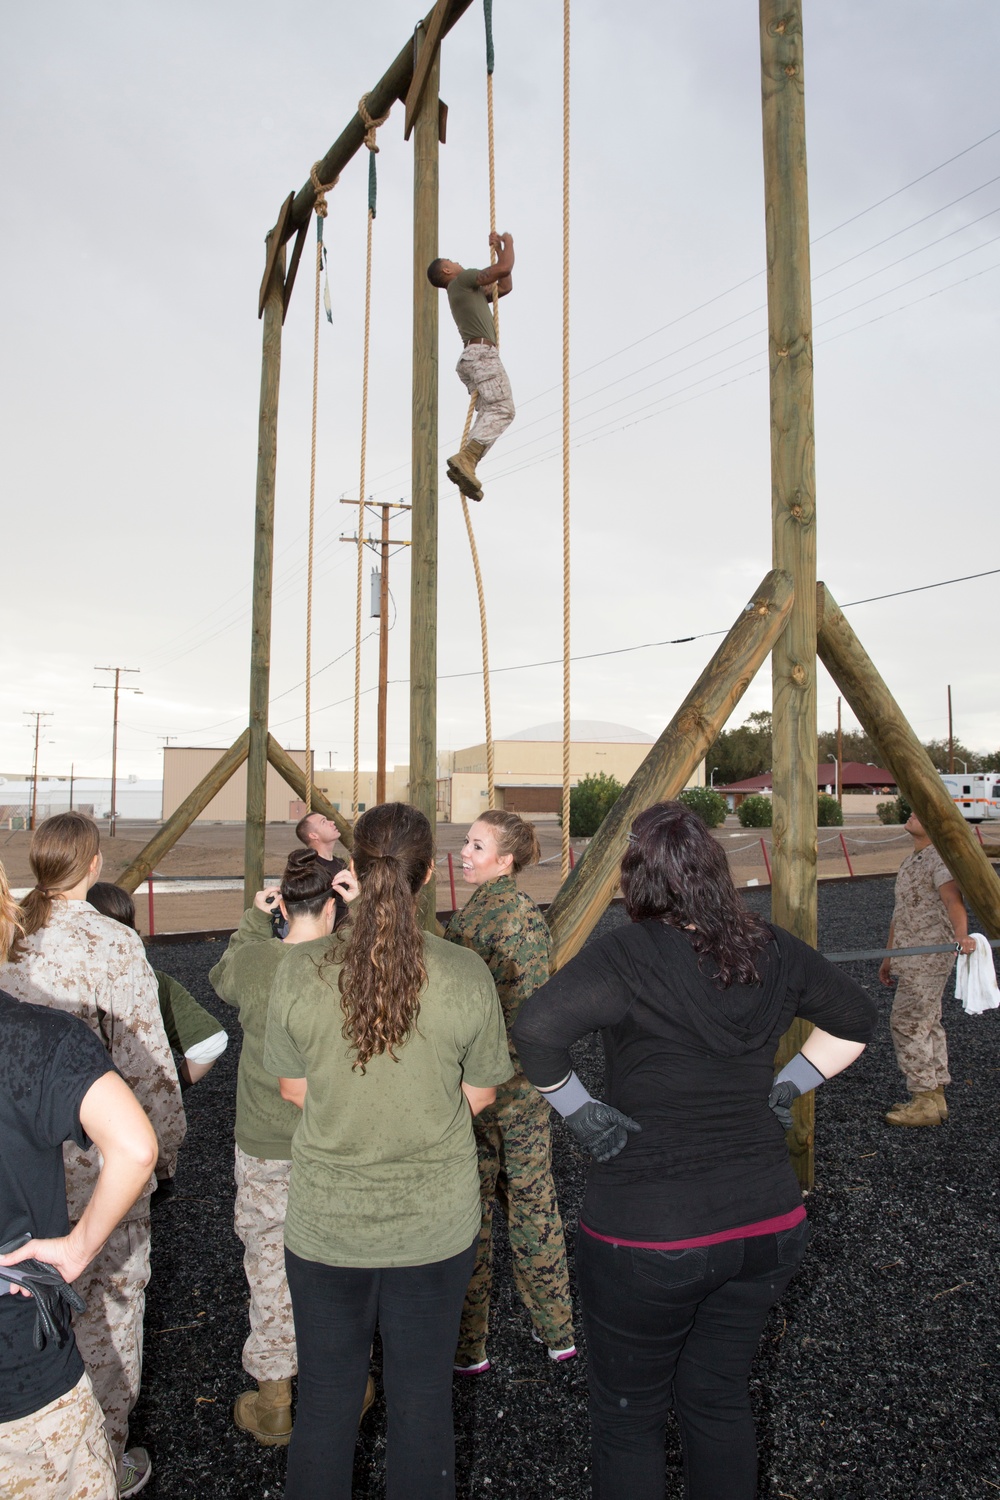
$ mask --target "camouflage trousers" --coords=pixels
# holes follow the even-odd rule
[[[150,1272],[150,1221],[148,1216],[119,1224],[97,1257],[73,1284],[87,1303],[86,1312],[73,1315],[73,1330],[97,1399],[103,1411],[108,1439],[117,1465],[128,1445],[129,1417],[139,1394],[143,1351],[143,1320],[146,1288]]]
[[[521,1074],[497,1088],[496,1103],[480,1113],[474,1121],[480,1177],[482,1220],[475,1265],[463,1307],[456,1364],[472,1364],[484,1360],[492,1282],[492,1217],[496,1200],[507,1222],[515,1288],[542,1343],[551,1348],[568,1348],[575,1342],[563,1230],[551,1170],[550,1108]]]
[[[465,347],[455,369],[470,394],[477,392],[475,421],[469,434],[469,440],[482,443],[487,450],[514,420],[515,412],[510,384],[496,347],[488,344],[470,344]]]
[[[941,1022],[943,993],[955,962],[955,954],[937,954],[897,961],[893,971],[899,980],[890,1015],[890,1028],[897,1059],[911,1094],[934,1089],[950,1083],[945,1032]]]
[[[283,1235],[292,1163],[248,1156],[237,1145],[235,1153],[236,1194],[234,1228],[244,1247],[244,1267],[250,1294],[249,1308],[250,1334],[243,1347],[242,1364],[247,1373],[256,1380],[285,1380],[297,1374],[297,1357],[290,1297],[285,1272]]]
[[[8,1500],[82,1500],[117,1500],[118,1488],[115,1464],[105,1432],[102,1412],[94,1393],[86,1372],[72,1389],[26,1417],[0,1424],[0,1493]]]

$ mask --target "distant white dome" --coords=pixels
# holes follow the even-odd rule
[[[654,744],[654,736],[630,727],[605,721],[571,721],[571,741],[575,743],[588,742]],[[499,738],[511,741],[563,742],[563,727],[561,720],[531,727]]]

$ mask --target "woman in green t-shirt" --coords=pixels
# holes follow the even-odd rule
[[[352,867],[360,887],[347,925],[320,954],[313,943],[289,952],[276,972],[269,1011],[264,1065],[279,1078],[282,1094],[304,1110],[292,1144],[292,1174],[285,1228],[286,1263],[299,1357],[299,1398],[289,1456],[285,1500],[349,1500],[356,1434],[375,1326],[380,1326],[388,1417],[387,1500],[451,1500],[455,1492],[451,1376],[463,1298],[471,1274],[480,1222],[478,1175],[471,1117],[494,1100],[497,1085],[511,1074],[504,1023],[493,980],[481,958],[421,930],[417,918],[416,899],[433,872],[432,828],[422,813],[398,802],[370,809],[355,825]]]

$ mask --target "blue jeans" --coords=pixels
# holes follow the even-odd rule
[[[380,1330],[383,1349],[383,1377],[388,1413],[386,1500],[453,1500],[455,1492],[452,1398],[453,1364],[462,1306],[475,1259],[475,1241],[467,1250],[446,1260],[421,1266],[378,1269],[333,1267],[299,1258],[286,1248],[285,1263],[292,1303],[298,1358],[298,1396],[286,1478],[285,1500],[351,1500],[354,1453],[376,1323]]]
[[[786,1288],[802,1258],[811,1233],[807,1220],[783,1232],[679,1251],[637,1249],[606,1243],[581,1230],[576,1242],[576,1262],[587,1343],[594,1500],[663,1500],[665,1489],[665,1426],[672,1405],[679,1423],[684,1466],[685,1500],[755,1500],[757,1481],[756,1444],[749,1393],[748,1376],[768,1312]]]

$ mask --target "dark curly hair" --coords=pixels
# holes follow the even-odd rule
[[[352,856],[360,893],[353,903],[339,982],[344,1020],[343,1035],[357,1055],[353,1066],[363,1072],[369,1059],[386,1051],[392,1058],[415,1026],[419,1011],[419,994],[427,980],[422,931],[416,917],[416,900],[433,862],[433,833],[428,819],[418,809],[403,803],[386,803],[364,812],[355,823]],[[331,959],[341,955],[333,949]]]
[[[745,907],[733,882],[724,850],[697,815],[675,800],[652,805],[635,819],[621,868],[621,887],[626,909],[633,922],[656,919],[680,928],[694,927],[692,945],[697,953],[711,956],[718,968],[716,982],[721,989],[736,983],[760,984],[755,958],[772,936],[763,921]]]

